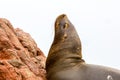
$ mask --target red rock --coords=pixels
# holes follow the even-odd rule
[[[37,45],[31,36],[27,33],[26,33],[20,29],[19,28],[15,29],[13,27],[9,21],[5,19],[1,18],[0,21],[0,80],[46,80],[45,75],[46,73],[45,68],[45,64],[46,58],[43,53],[37,46]]]

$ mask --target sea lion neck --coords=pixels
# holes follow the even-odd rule
[[[82,58],[81,49],[81,42],[77,33],[73,25],[69,20],[65,14],[63,14],[61,15],[56,18],[55,25],[55,33],[54,40],[49,53],[51,56],[51,53],[53,53],[63,49],[66,49],[67,51],[67,49],[72,51],[72,53],[79,55],[80,55],[81,59]]]

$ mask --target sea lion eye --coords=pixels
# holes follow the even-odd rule
[[[57,21],[55,24],[56,29],[58,29],[60,25],[59,21],[58,23]]]
[[[63,27],[63,29],[67,29],[69,26],[68,22],[67,24],[66,22]]]

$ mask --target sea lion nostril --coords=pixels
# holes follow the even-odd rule
[[[62,15],[63,19],[66,15],[64,14]]]

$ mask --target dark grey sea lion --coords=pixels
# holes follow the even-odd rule
[[[78,35],[72,23],[70,22],[65,14],[63,14],[57,17],[55,24],[55,35],[54,40],[50,49],[47,59],[46,63],[47,79],[50,80],[120,80],[120,70],[115,69],[107,67],[97,65],[87,64],[85,62],[82,58],[81,47],[81,43]]]

